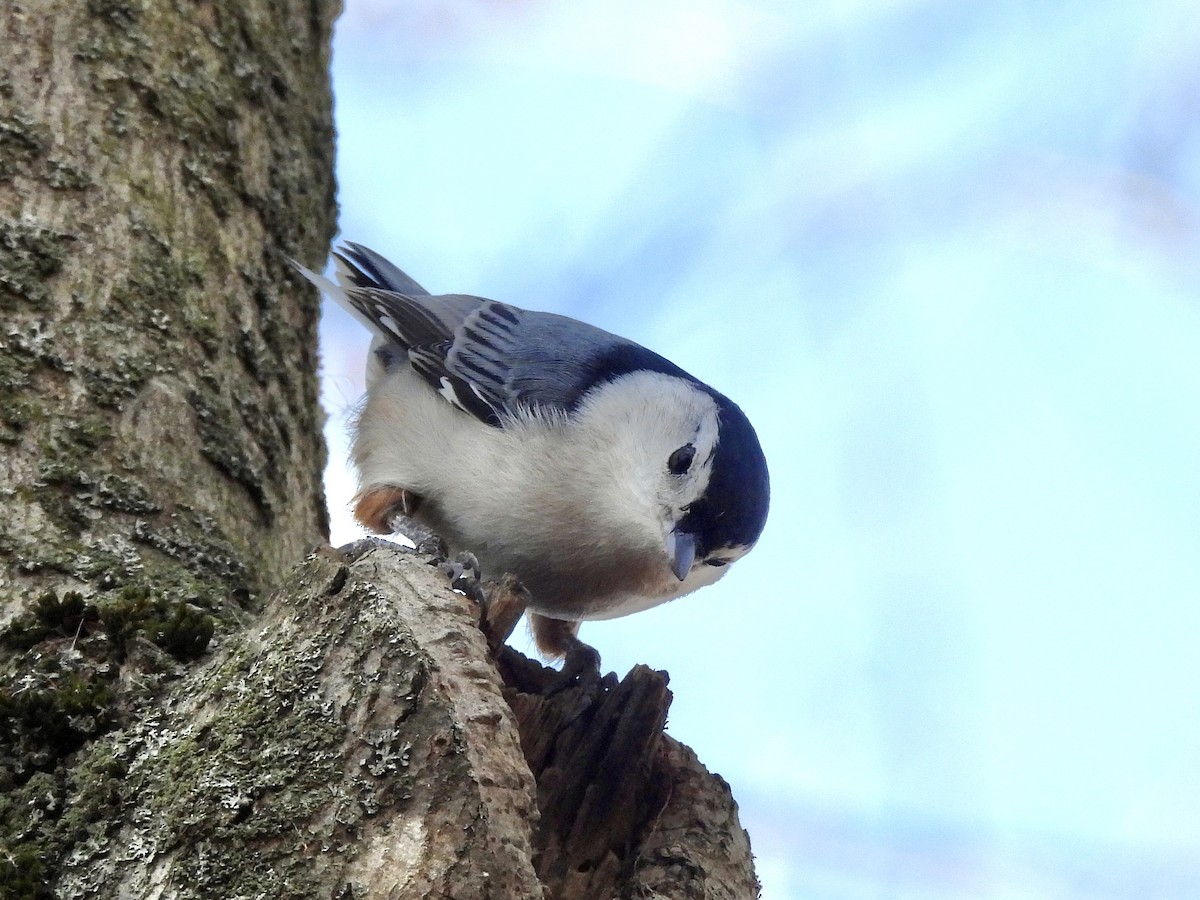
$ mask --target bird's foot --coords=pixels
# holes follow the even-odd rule
[[[543,693],[548,696],[576,686],[589,686],[594,687],[610,679],[613,687],[617,681],[614,673],[604,677],[601,673],[601,657],[596,649],[577,639],[564,655],[562,667],[550,679]]]
[[[464,595],[476,603],[480,612],[479,626],[486,637],[490,652],[495,655],[510,635],[526,610],[529,600],[528,592],[516,577],[508,573],[498,581],[482,581],[480,564],[474,554],[465,551],[459,553],[452,559],[443,559],[436,565],[450,580],[452,589]]]
[[[445,545],[441,538],[414,518],[422,503],[422,498],[410,490],[390,485],[376,485],[359,492],[354,501],[354,517],[367,529],[377,534],[395,534],[405,539],[417,552],[446,554]]]
[[[477,558],[470,552],[464,551],[459,553],[452,559],[444,558],[436,563],[437,567],[449,578],[452,589],[466,596],[482,607],[486,604],[486,597],[480,580],[481,570]]]
[[[545,656],[563,658],[562,668],[556,673],[547,686],[545,693],[552,694],[578,683],[594,680],[599,681],[601,677],[601,656],[594,648],[580,640],[577,635],[580,625],[578,621],[556,619],[530,612],[530,623],[538,648]]]

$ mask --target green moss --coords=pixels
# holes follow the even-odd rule
[[[152,591],[144,582],[135,582],[122,587],[112,595],[99,594],[100,599],[93,603],[78,592],[68,591],[60,596],[53,591],[45,591],[21,614],[0,631],[0,645],[12,651],[23,652],[52,641],[67,642],[96,661],[120,663],[125,659],[132,641],[141,635],[180,662],[186,662],[197,658],[205,653],[214,634],[217,619],[195,604],[210,595],[193,589],[181,591]]]
[[[213,634],[213,619],[188,605],[153,596],[147,590],[134,587],[94,606],[77,593],[44,593],[0,634],[0,644],[25,655],[11,660],[0,693],[0,847],[14,847],[31,838],[51,857],[84,837],[92,818],[102,819],[109,805],[99,803],[85,808],[65,802],[68,778],[78,782],[72,790],[106,795],[119,790],[124,764],[114,755],[84,755],[89,771],[63,768],[67,758],[120,724],[120,710],[146,697],[164,677],[175,677],[181,671],[168,660],[188,661],[204,653]],[[132,642],[144,638],[165,651],[161,663],[143,649],[136,658],[136,677],[122,681],[120,703],[113,685],[124,666]],[[26,863],[8,871],[10,880],[30,871]],[[52,823],[62,817],[61,828],[43,828],[38,822]]]
[[[109,817],[113,809],[119,808],[123,799],[125,780],[128,774],[128,766],[124,757],[114,747],[112,752],[88,754],[69,775],[66,793],[73,801],[63,806],[59,830],[67,841],[73,842],[83,839],[86,833],[97,825],[110,828],[114,826]]]
[[[37,850],[29,846],[5,847],[0,856],[0,897],[23,898],[30,900],[52,900],[56,896],[49,886],[49,874],[46,864]]]
[[[22,775],[52,769],[61,758],[79,749],[86,742],[111,727],[114,722],[112,707],[114,696],[110,686],[102,679],[65,671],[52,676],[47,686],[22,689],[0,689],[0,740],[10,752],[15,749],[20,756],[15,774],[19,784]]]
[[[61,597],[51,590],[41,594],[28,611],[12,620],[0,633],[0,644],[11,649],[23,650],[28,649],[50,636],[69,638],[80,634],[86,625],[92,626],[99,620],[96,607],[86,602],[82,594],[75,591],[67,591]]]
[[[212,617],[181,603],[166,608],[162,617],[148,621],[146,629],[153,642],[179,661],[186,661],[198,658],[205,653],[214,633],[214,621]]]
[[[153,605],[146,587],[138,586],[123,589],[115,600],[105,604],[100,611],[100,619],[113,645],[114,652],[119,660],[125,657],[129,644],[136,635],[140,633],[147,618],[152,614]]]
[[[214,619],[183,602],[171,602],[161,597],[152,597],[148,589],[140,586],[123,589],[115,599],[102,605],[99,611],[99,619],[109,638],[118,659],[125,659],[131,639],[141,634],[180,661],[196,659],[205,652],[214,632]]]
[[[75,590],[69,590],[60,596],[52,590],[42,593],[27,610],[0,630],[0,646],[21,652],[49,640],[71,640],[71,647],[91,636],[103,638],[98,659],[123,660],[134,637],[143,636],[180,661],[193,660],[204,654],[214,633],[215,619],[182,600],[152,594],[143,583],[123,588],[96,606]]]
[[[96,607],[77,592],[46,591],[0,633],[0,645],[19,654],[6,659],[0,689],[0,849],[0,897],[38,897],[57,873],[62,856],[110,811],[114,787],[120,788],[121,765],[108,754],[97,758],[79,752],[121,723],[121,705],[114,684],[120,668],[111,662],[114,652]],[[120,688],[124,700],[145,689],[146,677],[140,676]]]
[[[36,307],[43,307],[48,303],[49,295],[45,282],[60,271],[65,260],[66,246],[74,236],[45,227],[9,220],[0,220],[0,292],[7,293]]]

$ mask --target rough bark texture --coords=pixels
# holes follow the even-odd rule
[[[0,498],[0,898],[425,898],[752,897],[756,890],[747,841],[726,785],[661,732],[669,697],[664,676],[639,667],[622,682],[590,674],[572,680],[503,649],[498,670],[478,625],[481,612],[424,559],[375,542],[318,554],[292,569],[324,532],[320,419],[316,397],[316,296],[300,286],[284,255],[319,260],[332,231],[332,134],[327,66],[333,2],[308,0],[8,0],[0,18]]]
[[[738,820],[737,807],[726,782],[708,772],[689,749],[663,733],[670,697],[666,674],[638,665],[620,683],[614,674],[587,673],[563,686],[560,674],[531,661],[506,646],[498,659],[505,695],[515,715],[525,757],[535,777],[540,821],[534,835],[536,869],[549,897],[577,900],[668,897],[701,900],[742,900],[759,894],[748,837]]]
[[[320,480],[324,456],[317,396],[317,298],[289,269],[284,254],[319,260],[333,231],[332,132],[328,68],[333,0],[4,0],[0,10],[0,499],[0,895],[34,891],[82,836],[60,799],[78,773],[70,765],[90,740],[136,718],[178,665],[238,632],[257,599],[281,580],[327,530]]]
[[[327,529],[320,482],[323,458],[317,390],[317,297],[298,286],[284,256],[321,259],[333,230],[332,137],[328,64],[333,3],[301,0],[8,0],[0,9],[0,349],[0,496],[0,625],[46,589],[101,594],[143,585],[224,616],[231,598],[242,603],[279,580]]]
[[[758,893],[748,843],[726,783],[708,773],[688,750],[662,734],[669,696],[664,675],[638,666],[623,680],[591,674],[568,680],[506,648],[497,669],[479,625],[480,609],[450,588],[431,560],[373,540],[340,551],[315,553],[268,602],[252,628],[192,673],[164,663],[170,701],[145,709],[138,722],[89,742],[63,785],[42,784],[27,828],[59,814],[69,824],[72,846],[46,878],[46,895],[68,898],[452,898],[458,900],[633,898],[752,898]]]
[[[138,725],[97,741],[88,756],[111,770],[106,809],[68,859],[55,887],[63,897],[277,898],[360,897],[507,898],[543,896],[531,862],[531,825],[537,818],[531,777],[472,603],[451,591],[438,569],[389,547],[365,542],[342,562],[333,551],[313,556],[270,601],[246,637],[174,689],[175,702],[145,716]],[[68,807],[89,799],[69,794]]]

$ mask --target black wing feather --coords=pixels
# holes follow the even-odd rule
[[[405,273],[369,249],[353,244],[338,256],[339,282],[347,302],[373,326],[373,330],[404,353],[415,371],[449,402],[488,425],[501,427],[505,419],[525,409],[571,414],[590,389],[628,373],[641,370],[659,371],[694,380],[675,365],[641,346],[584,323],[554,314],[527,311],[507,304],[468,295],[431,296]],[[401,285],[413,286],[419,293],[396,290]]]
[[[346,266],[346,273],[357,287],[366,288],[376,287],[410,296],[428,296],[429,292],[413,279],[381,255],[360,244],[349,242],[344,247],[342,252],[334,251],[334,256]]]

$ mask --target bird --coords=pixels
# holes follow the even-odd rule
[[[767,520],[770,490],[767,462],[754,427],[736,403],[670,361],[639,344],[573,318],[465,294],[433,295],[378,252],[349,241],[334,252],[336,282],[296,264],[302,274],[363,324],[372,335],[366,370],[366,393],[352,425],[352,456],[360,478],[353,514],[367,530],[387,535],[397,514],[408,516],[437,533],[454,549],[471,551],[486,573],[514,575],[527,589],[529,626],[541,654],[552,659],[591,649],[578,638],[580,623],[634,614],[712,584],[757,543]]]

